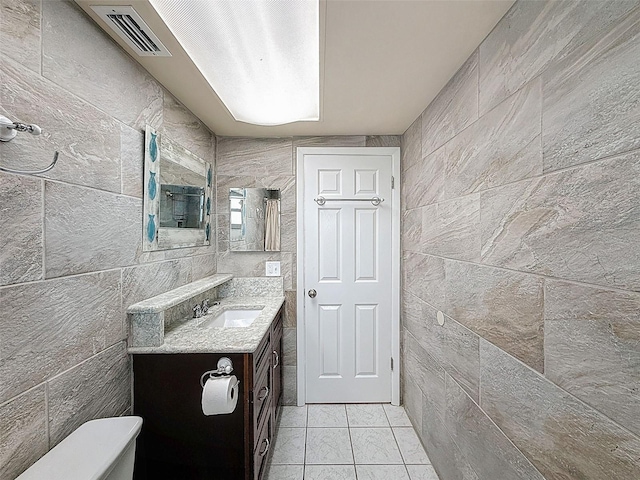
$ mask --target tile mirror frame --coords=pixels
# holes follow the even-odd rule
[[[185,148],[160,135],[153,127],[146,125],[145,130],[144,170],[143,223],[143,251],[165,250],[198,246],[207,246],[211,244],[211,220],[213,205],[212,193],[213,189],[213,177],[212,164],[198,157]],[[183,186],[198,192],[201,184],[203,198],[200,204],[200,228],[181,228],[165,227],[160,225],[163,184],[178,187],[183,185],[176,185],[174,180],[171,184],[163,183],[162,170],[163,163],[165,169],[172,165],[186,173],[191,179],[191,184]]]

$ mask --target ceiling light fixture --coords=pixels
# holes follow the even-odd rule
[[[257,125],[277,125],[300,121],[319,121],[319,0],[149,0],[152,5],[236,120]]]

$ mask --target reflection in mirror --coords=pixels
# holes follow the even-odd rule
[[[153,128],[146,126],[145,143],[144,251],[157,250],[205,245],[209,245],[211,232],[210,221],[212,202],[211,198],[212,186],[212,166],[183,147],[159,135]]]
[[[205,195],[204,188],[184,185],[179,185],[161,184],[160,211],[160,227],[177,228],[190,228],[203,229]]]
[[[254,188],[231,188],[229,194],[230,216],[230,251],[280,251],[280,189]]]

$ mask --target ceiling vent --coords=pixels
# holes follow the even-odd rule
[[[90,6],[108,26],[119,36],[140,56],[171,56],[171,54],[140,16],[131,6]]]

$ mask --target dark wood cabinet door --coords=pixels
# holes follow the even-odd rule
[[[231,414],[207,416],[202,413],[200,377],[204,372],[215,368],[221,355],[230,357],[234,365],[234,373],[239,379],[242,386],[245,382],[243,371],[244,355],[196,354],[155,354],[151,355],[135,355],[133,359],[134,375],[134,414],[142,416],[144,421],[137,448],[135,475],[135,480],[164,480],[186,479],[195,480],[243,480],[248,473],[245,456],[244,413],[248,401],[246,391],[241,388],[236,409]]]

